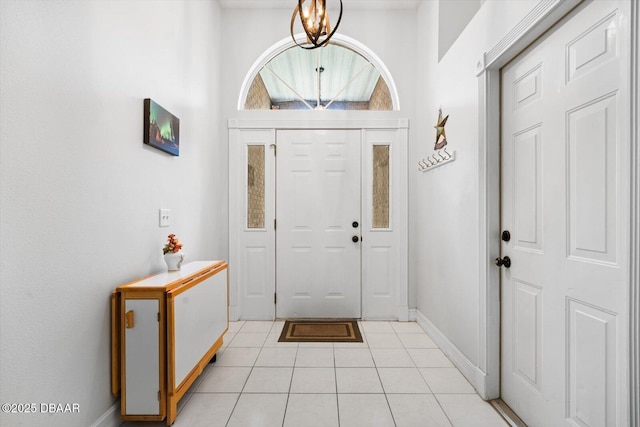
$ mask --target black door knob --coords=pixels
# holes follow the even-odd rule
[[[503,241],[508,242],[510,241],[511,237],[510,232],[508,230],[504,230],[502,233],[501,237]]]
[[[358,228],[359,227],[359,223],[356,221],[355,220],[352,224],[353,229],[354,228]]]
[[[356,243],[359,241],[359,237],[357,236],[353,236],[352,239],[353,242]]]
[[[498,267],[504,266],[506,268],[510,268],[511,264],[511,260],[510,260],[509,256],[506,256],[502,258],[496,258],[495,263]]]

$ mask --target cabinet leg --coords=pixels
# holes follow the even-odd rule
[[[168,397],[167,414],[166,422],[167,426],[169,426],[173,424],[177,416],[177,400],[171,397]]]
[[[215,363],[217,360],[217,352],[216,355],[215,353],[209,363],[212,364],[210,363]]]

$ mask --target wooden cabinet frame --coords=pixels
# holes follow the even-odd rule
[[[223,336],[228,329],[228,288],[227,263],[223,261],[198,261],[184,265],[181,271],[164,273],[150,276],[130,282],[116,288],[111,297],[111,336],[112,344],[111,355],[112,363],[111,390],[114,395],[121,397],[121,415],[123,420],[140,421],[160,421],[166,419],[167,425],[171,425],[175,421],[178,402],[212,359],[223,344]],[[140,351],[136,348],[127,350],[126,330],[127,326],[136,327],[131,312],[127,323],[126,302],[134,300],[157,301],[158,313],[158,346],[157,352],[159,367],[158,377],[159,383],[158,397],[159,407],[158,413],[146,414],[133,414],[128,411],[126,383],[127,375],[127,351]],[[180,318],[176,301],[182,295],[189,291],[195,292],[205,288],[193,289],[206,282],[216,292],[224,295],[214,301],[197,302],[211,305],[200,309],[202,316],[216,316],[220,320],[220,309],[224,307],[224,325],[217,324],[217,329],[205,325],[206,334],[197,337],[199,346],[206,345],[206,350],[196,353],[198,359],[194,365],[189,364],[188,371],[181,379],[176,373],[179,361],[178,352],[185,349],[177,349],[177,338],[176,323],[185,320]],[[224,279],[224,290],[219,290],[215,286]],[[206,281],[219,274],[211,283]],[[147,349],[154,355],[156,349]]]

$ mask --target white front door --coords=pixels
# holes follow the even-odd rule
[[[510,258],[511,267],[501,266],[501,398],[531,427],[584,426],[598,427],[626,425],[627,414],[628,312],[629,183],[628,98],[628,1],[589,2],[503,69],[502,85],[501,228],[510,232],[510,239],[504,232],[500,256]]]
[[[276,260],[277,318],[361,318],[361,151],[360,130],[326,130],[277,130]]]

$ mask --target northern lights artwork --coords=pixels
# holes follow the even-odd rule
[[[148,98],[144,100],[144,143],[152,146],[175,156],[179,156],[179,119],[152,100]]]

